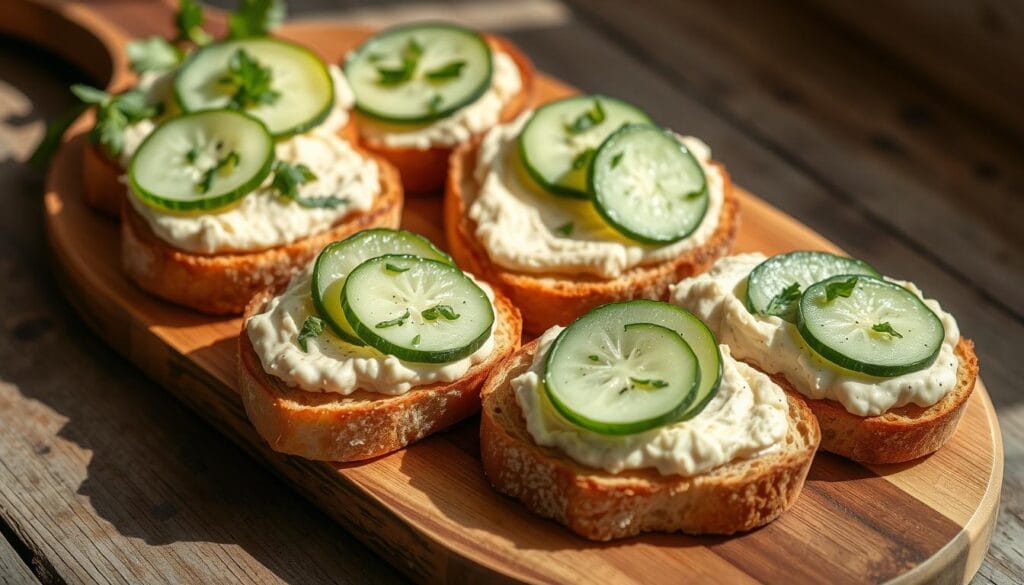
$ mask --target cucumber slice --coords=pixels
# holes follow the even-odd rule
[[[633,300],[604,305],[584,314],[562,332],[549,351],[546,363],[546,371],[550,373],[556,348],[568,330],[578,328],[591,332],[591,340],[606,339],[616,339],[626,326],[635,323],[651,323],[673,330],[689,345],[696,357],[701,375],[696,391],[673,420],[688,420],[701,412],[715,395],[720,384],[722,373],[722,360],[717,341],[714,335],[705,324],[689,311],[665,302],[646,300]],[[594,363],[588,357],[593,354],[589,352],[586,356],[588,363]]]
[[[701,375],[699,364],[693,351],[679,333],[666,327],[650,323],[624,324],[598,317],[575,322],[561,333],[548,354],[544,384],[546,392],[556,410],[572,423],[597,433],[621,435],[640,432],[676,421],[694,399]]]
[[[844,274],[861,274],[879,277],[879,273],[868,263],[855,259],[823,252],[807,251],[797,251],[774,256],[766,260],[753,269],[748,277],[747,292],[747,304],[751,312],[778,316],[790,322],[796,322],[797,302],[801,293],[813,284],[834,276]]]
[[[341,295],[347,275],[366,260],[388,254],[408,254],[452,264],[451,258],[422,236],[408,231],[377,228],[359,232],[345,239],[328,244],[318,256],[314,264],[312,279],[312,299],[317,310],[338,337],[356,345],[365,345],[348,322],[341,304]]]
[[[644,243],[665,244],[677,241],[689,235],[699,226],[707,211],[709,203],[706,179],[701,165],[677,137],[653,125],[636,124],[623,127],[607,138],[598,150],[591,167],[590,188],[596,209],[612,227],[627,237]]]
[[[373,36],[350,55],[345,66],[345,72],[356,98],[356,108],[365,115],[389,122],[403,124],[424,123],[449,116],[457,110],[479,99],[490,87],[492,75],[492,52],[486,40],[478,33],[459,26],[443,23],[422,23],[389,28]]]
[[[170,118],[158,126],[141,144],[130,161],[128,175],[131,188],[140,199],[151,206],[168,211],[210,211],[229,205],[259,187],[270,173],[274,159],[274,141],[262,122],[243,113],[227,110],[212,110]]]
[[[651,123],[650,117],[640,109],[624,101],[600,95],[588,95],[572,97],[549,103],[537,109],[524,127],[518,139],[520,157],[531,178],[540,186],[553,194],[579,198],[588,198],[590,163],[598,149],[608,136],[624,125],[635,123]]]
[[[892,377],[926,368],[934,362],[945,337],[944,326],[936,314],[916,295],[902,286],[872,276],[860,275],[838,275],[810,286],[800,298],[797,325],[802,337],[813,350],[829,361],[841,367],[873,376]]]
[[[346,317],[359,338],[380,351],[410,362],[445,363],[468,357],[482,346],[490,336],[495,317],[491,301],[481,288],[457,268],[447,263],[410,255],[386,255],[363,262],[349,274],[342,291],[342,306]]]
[[[180,68],[174,80],[174,97],[185,112],[232,107],[238,86],[230,82],[230,67],[240,50],[260,66],[270,70],[269,93],[259,93],[267,97],[257,103],[247,103],[244,107],[245,111],[264,122],[271,133],[278,139],[303,132],[320,124],[329,114],[334,105],[334,85],[326,64],[310,50],[283,40],[266,37],[237,40],[228,40],[210,44],[196,50]]]

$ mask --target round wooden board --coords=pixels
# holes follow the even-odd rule
[[[518,504],[490,490],[479,466],[475,419],[404,450],[363,464],[342,465],[307,461],[271,452],[250,427],[235,391],[235,342],[241,321],[207,317],[155,300],[133,287],[119,272],[118,225],[83,206],[80,190],[81,163],[87,117],[71,128],[46,180],[45,218],[57,273],[68,297],[93,328],[106,340],[244,448],[290,480],[293,485],[396,566],[418,581],[458,581],[499,576],[528,581],[721,582],[960,582],[970,580],[982,562],[994,527],[1003,469],[1003,451],[995,413],[980,380],[953,440],[939,453],[907,465],[864,466],[824,453],[818,453],[801,498],[781,519],[760,530],[729,538],[697,538],[680,535],[652,535],[604,544],[586,542],[557,525],[526,513]],[[114,86],[131,80],[119,48],[126,32],[136,35],[162,31],[171,14],[167,4],[97,3],[90,7],[53,0],[12,0],[0,29],[45,44],[99,75],[108,69]],[[828,241],[761,200],[740,189],[743,222],[735,250],[775,253],[793,249],[837,249]],[[279,34],[309,45],[335,62],[367,32],[338,23],[289,24]],[[404,225],[443,243],[439,200],[415,199],[407,201]],[[562,83],[541,77],[541,100],[570,92]],[[69,38],[92,39],[87,51],[69,43],[59,46],[47,41],[56,30]],[[212,14],[214,26],[222,26],[222,15]]]

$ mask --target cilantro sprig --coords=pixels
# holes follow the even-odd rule
[[[175,18],[175,22],[178,32],[173,42],[188,41],[200,46],[208,43],[213,39],[202,27],[204,20],[202,6],[195,0],[180,0],[179,9]]]
[[[244,49],[238,49],[230,56],[228,71],[218,82],[232,92],[228,107],[244,110],[254,106],[275,103],[280,96],[280,92],[272,88],[272,81],[273,73],[270,68],[262,65]]]
[[[183,51],[167,40],[158,36],[153,36],[129,42],[126,46],[126,50],[132,70],[138,73],[153,71],[166,71],[174,68],[180,63],[184,55]]]
[[[398,317],[393,319],[382,321],[376,324],[374,328],[380,329],[387,328],[395,326],[401,326],[411,317],[410,312],[407,308],[404,313]]]
[[[385,86],[393,86],[405,83],[412,79],[417,68],[424,51],[423,46],[414,38],[409,38],[399,55],[401,63],[398,67],[390,67],[378,66],[377,71],[379,76],[378,83]]]
[[[210,190],[213,181],[216,176],[229,174],[236,168],[240,161],[240,157],[236,151],[232,150],[223,157],[218,159],[215,164],[206,170],[201,177],[196,189],[199,193],[204,194]]]
[[[785,319],[789,319],[792,315],[795,308],[795,303],[801,298],[801,292],[799,283],[794,282],[788,286],[770,300],[764,311],[765,314],[776,316]]]
[[[573,122],[564,125],[565,131],[569,134],[580,134],[604,122],[606,118],[606,113],[599,99],[594,101],[592,107],[578,116]]]
[[[112,157],[118,157],[124,149],[124,132],[127,127],[142,120],[156,116],[161,111],[159,107],[148,103],[145,93],[139,90],[132,90],[119,94],[110,94],[105,91],[87,85],[77,84],[71,87],[71,91],[84,105],[96,107],[96,122],[89,135],[92,142],[101,146]]]
[[[899,338],[903,338],[902,334],[895,330],[889,322],[881,322],[883,323],[874,324],[871,329],[875,332],[886,334],[892,337]]]
[[[847,298],[851,296],[859,280],[858,276],[852,276],[847,279],[827,284],[826,287],[826,302],[831,302],[839,297]]]
[[[457,320],[460,316],[450,305],[444,304],[439,304],[420,312],[423,319],[427,321],[434,321],[440,318],[443,318],[450,321]]]
[[[276,27],[284,21],[287,16],[287,9],[283,0],[242,0],[238,8],[228,17],[228,39],[241,39],[268,35]]]
[[[325,327],[325,322],[319,317],[310,315],[306,318],[297,337],[297,342],[303,352],[308,352],[308,339],[314,337],[321,335],[324,331]]]
[[[280,197],[291,200],[304,207],[311,208],[333,208],[350,203],[349,199],[334,196],[316,197],[301,197],[299,189],[300,185],[316,180],[317,176],[309,167],[301,163],[293,164],[278,159],[274,164],[271,188],[277,191]]]

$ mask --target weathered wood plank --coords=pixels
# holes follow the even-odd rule
[[[9,542],[0,535],[0,584],[5,585],[26,585],[39,584],[38,580],[21,558]]]
[[[5,211],[0,218],[0,354],[0,517],[32,553],[47,581],[128,583],[145,582],[391,582],[397,579],[394,571],[330,520],[259,467],[89,333],[60,296],[48,269],[39,213],[40,176],[21,164],[42,131],[42,121],[68,106],[67,73],[46,56],[4,43],[0,50],[0,198]]]

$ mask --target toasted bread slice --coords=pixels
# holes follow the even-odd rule
[[[719,258],[730,252],[739,224],[739,203],[729,176],[718,162],[724,177],[724,201],[718,226],[705,244],[669,261],[657,264],[634,267],[615,279],[609,280],[587,275],[541,274],[515,272],[492,263],[487,252],[475,237],[476,223],[468,217],[469,193],[475,193],[479,188],[473,173],[479,146],[478,142],[461,146],[452,154],[444,202],[444,221],[448,247],[458,265],[500,288],[518,306],[523,308],[524,329],[531,334],[539,334],[555,325],[566,325],[580,315],[598,306],[612,302],[637,298],[662,299],[670,286],[682,279],[705,271]]]
[[[849,413],[840,403],[830,400],[817,400],[805,399],[811,411],[817,419],[822,433],[821,449],[860,462],[870,464],[886,464],[906,462],[929,454],[941,448],[953,435],[975,385],[978,373],[978,361],[972,340],[961,338],[954,351],[959,361],[956,386],[937,403],[929,407],[922,407],[912,404],[893,409],[881,415],[864,417]],[[773,380],[789,392],[796,393],[792,385],[781,376],[773,375]]]
[[[538,345],[535,340],[514,354],[492,372],[482,392],[481,449],[483,468],[492,485],[499,491],[522,501],[529,509],[542,516],[556,520],[587,539],[603,541],[651,531],[680,531],[692,534],[729,534],[749,530],[774,520],[794,503],[802,488],[821,436],[818,425],[802,398],[787,391],[789,428],[781,448],[752,459],[735,461],[704,474],[690,477],[660,475],[656,470],[632,470],[614,474],[579,464],[557,450],[535,444],[526,428],[524,418],[509,381],[529,368]]]
[[[489,371],[519,347],[521,332],[520,312],[503,296],[496,291],[495,306],[496,310],[495,349],[485,361],[474,366],[459,380],[417,387],[402,396],[388,396],[359,390],[347,397],[332,393],[309,392],[289,387],[280,380],[265,372],[244,328],[239,339],[239,375],[241,395],[248,415],[258,432],[274,450],[315,460],[354,461],[375,457],[394,451],[476,413],[480,406],[480,390]],[[268,289],[255,297],[246,310],[245,319],[259,312],[273,294]]]
[[[82,171],[83,198],[87,205],[104,214],[115,218],[119,217],[122,204],[126,197],[127,188],[121,181],[121,176],[127,172],[118,161],[112,160],[99,146],[87,141],[84,147]],[[356,144],[357,132],[353,118],[350,114],[348,123],[339,130],[339,136],[352,144]]]
[[[403,195],[398,172],[386,161],[377,159],[380,171],[381,190],[370,209],[347,217],[332,229],[283,246],[252,252],[207,255],[188,252],[174,248],[159,238],[126,199],[122,203],[122,266],[127,275],[141,288],[166,300],[210,314],[241,314],[254,295],[265,288],[285,285],[298,268],[303,267],[329,243],[364,229],[375,227],[398,228],[403,205]]]
[[[426,149],[390,147],[372,138],[362,138],[362,145],[367,149],[387,159],[398,168],[406,193],[412,195],[435,194],[443,189],[448,169],[448,159],[454,148],[437,146]],[[533,66],[529,59],[509,41],[499,36],[485,35],[493,50],[504,52],[510,56],[518,68],[522,82],[522,90],[502,108],[499,123],[509,122],[514,119],[529,106],[532,100],[535,74]]]

